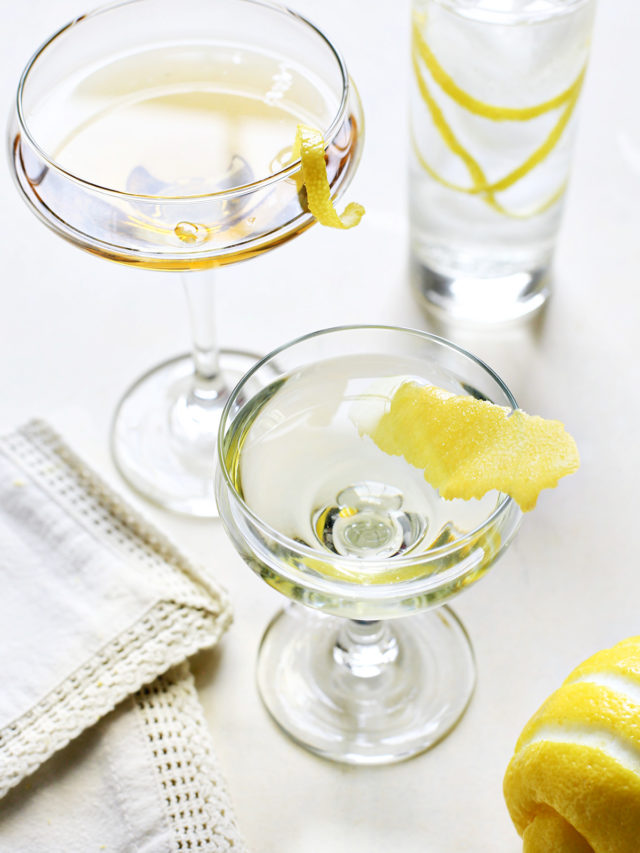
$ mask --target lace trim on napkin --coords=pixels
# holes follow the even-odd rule
[[[246,848],[238,833],[230,801],[215,758],[209,734],[195,690],[193,679],[186,663],[167,673],[135,694],[134,701],[143,719],[144,729],[153,757],[157,777],[172,830],[174,845],[172,853],[200,850],[209,853],[243,853]]]
[[[231,620],[229,602],[221,589],[181,554],[173,544],[132,509],[83,463],[48,425],[41,421],[33,421],[0,441],[0,451],[13,461],[102,544],[123,558],[135,561],[142,570],[151,571],[163,592],[162,598],[125,631],[111,641],[23,715],[0,730],[0,797],[38,767],[51,755],[111,710],[123,699],[160,674],[202,648],[215,644]]]

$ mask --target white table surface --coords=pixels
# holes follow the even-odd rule
[[[195,662],[199,690],[244,835],[254,853],[458,853],[515,853],[522,848],[502,802],[502,777],[518,733],[529,716],[577,663],[598,649],[639,631],[640,574],[633,548],[637,535],[640,399],[637,389],[640,305],[640,116],[633,86],[639,72],[640,15],[635,0],[601,1],[594,38],[592,61],[581,107],[580,135],[556,265],[555,293],[542,318],[526,327],[490,333],[448,332],[500,371],[525,410],[565,421],[583,455],[581,471],[541,497],[536,511],[526,517],[515,543],[487,577],[457,600],[456,608],[471,634],[477,655],[479,683],[471,705],[459,727],[434,750],[401,765],[374,769],[340,767],[305,753],[277,730],[259,704],[253,678],[256,650],[264,626],[284,601],[241,563],[218,523],[180,519],[149,506],[146,513],[191,554],[207,565],[231,592],[236,620],[217,652],[202,654]],[[297,0],[296,7],[319,23],[341,47],[362,94],[367,118],[367,142],[361,167],[347,197],[363,202],[369,212],[359,228],[343,234],[318,227],[269,255],[219,273],[219,323],[221,343],[265,351],[303,332],[342,323],[381,322],[433,329],[412,298],[407,284],[406,159],[407,144],[408,0]],[[181,287],[174,277],[128,269],[88,256],[47,231],[19,199],[5,165],[0,171],[0,228],[3,260],[0,317],[0,427],[4,432],[36,414],[48,418],[86,459],[128,493],[110,467],[106,442],[110,418],[121,392],[148,367],[188,347],[187,317]],[[1,104],[8,110],[20,69],[38,43],[59,25],[82,10],[76,0],[3,0]]]

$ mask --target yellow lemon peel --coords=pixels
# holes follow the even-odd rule
[[[637,769],[640,759],[640,701],[637,688],[640,665],[640,637],[632,637],[607,650],[597,653],[575,669],[559,689],[549,697],[526,725],[518,741],[504,778],[504,795],[512,819],[523,840],[523,853],[590,853],[607,850],[611,853],[636,853],[640,836],[640,778]]]
[[[524,511],[532,510],[542,489],[555,487],[561,477],[574,472],[579,466],[579,456],[575,442],[559,421],[549,420],[471,397],[455,395],[434,386],[422,386],[405,381],[394,393],[388,409],[369,433],[377,446],[386,453],[403,456],[411,465],[423,470],[425,479],[445,498],[479,498],[493,489],[509,494]]]
[[[365,212],[364,206],[354,202],[348,204],[341,215],[337,213],[331,198],[331,190],[327,175],[324,138],[317,129],[298,124],[293,153],[294,158],[301,160],[301,184],[306,188],[307,202],[309,210],[321,225],[342,229],[348,229],[358,225]]]
[[[566,188],[566,180],[546,199],[530,210],[517,212],[505,208],[495,197],[496,193],[505,191],[520,181],[547,158],[559,142],[571,118],[580,94],[586,71],[585,65],[571,85],[560,94],[540,104],[529,107],[513,108],[488,104],[475,98],[460,88],[440,64],[421,32],[426,20],[425,14],[416,13],[413,18],[412,37],[412,64],[420,95],[428,110],[434,125],[450,151],[463,162],[471,178],[472,186],[466,187],[446,180],[425,158],[412,131],[412,145],[421,166],[434,180],[454,191],[478,196],[497,212],[510,218],[523,219],[538,215],[547,210],[561,198]],[[541,145],[517,167],[496,181],[489,182],[479,163],[458,139],[430,91],[421,68],[422,63],[433,81],[456,103],[465,110],[492,121],[528,121],[554,110],[563,108],[556,122]]]
[[[554,110],[575,98],[581,89],[586,69],[585,67],[570,86],[558,95],[542,103],[528,107],[515,108],[488,104],[471,96],[457,85],[451,76],[444,70],[422,34],[421,29],[426,24],[426,14],[415,12],[412,24],[412,31],[414,48],[429,71],[433,79],[448,96],[467,111],[494,121],[527,121]]]

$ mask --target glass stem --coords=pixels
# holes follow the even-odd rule
[[[375,621],[346,620],[339,633],[333,651],[334,660],[341,666],[346,668],[354,675],[361,678],[370,678],[380,675],[389,665],[394,663],[398,656],[398,642],[387,622]]]
[[[192,338],[192,349],[194,365],[194,374],[191,394],[194,401],[204,405],[217,399],[226,392],[225,382],[220,370],[215,320],[214,287],[214,270],[198,270],[182,273],[182,279],[187,299]]]

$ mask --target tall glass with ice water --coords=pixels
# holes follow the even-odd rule
[[[412,49],[410,191],[412,277],[417,296],[430,313],[449,319],[482,323],[499,323],[524,317],[542,307],[550,292],[550,271],[569,177],[571,154],[577,123],[577,108],[585,79],[596,0],[412,0]]]

